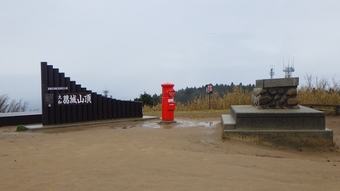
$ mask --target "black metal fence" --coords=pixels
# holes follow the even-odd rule
[[[143,116],[142,111],[142,103],[133,101],[125,101],[109,98],[86,89],[75,83],[75,81],[71,81],[69,77],[65,77],[65,73],[60,73],[59,69],[55,69],[52,65],[47,65],[47,62],[41,62],[41,75],[42,109],[42,121],[43,125],[71,123],[101,120],[117,119],[122,118],[138,118]]]
[[[40,124],[41,122],[42,116],[41,112],[36,112],[32,111],[34,112],[16,112],[4,113],[0,113],[0,127],[3,126],[24,125],[29,124]]]

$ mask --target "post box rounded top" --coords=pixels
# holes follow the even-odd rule
[[[160,85],[163,87],[170,87],[168,88],[174,87],[174,84],[167,82]]]

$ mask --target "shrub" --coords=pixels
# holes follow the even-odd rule
[[[18,125],[17,128],[16,132],[17,131],[26,131],[28,129],[26,127],[22,125]]]

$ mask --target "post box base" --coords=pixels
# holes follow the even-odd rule
[[[163,124],[169,124],[176,123],[178,122],[174,120],[170,121],[163,121],[163,120],[158,123],[162,125]]]

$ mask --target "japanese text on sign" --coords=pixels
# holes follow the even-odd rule
[[[50,91],[51,90],[68,90],[68,87],[49,87],[46,89]]]
[[[91,94],[85,93],[70,93],[68,94],[57,94],[58,98],[58,102],[57,100],[58,105],[66,105],[83,104],[91,104],[92,102],[91,98]]]

